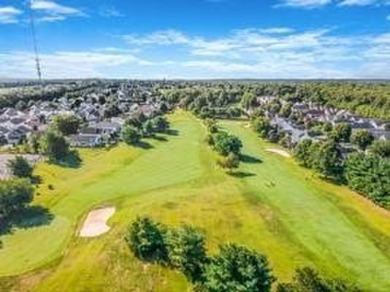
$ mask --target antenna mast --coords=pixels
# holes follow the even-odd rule
[[[36,36],[35,24],[34,13],[32,7],[32,1],[34,0],[29,0],[28,3],[30,18],[31,31],[33,40],[34,51],[35,55],[35,59],[37,75],[40,84],[41,83],[42,85],[42,75],[38,50]]]

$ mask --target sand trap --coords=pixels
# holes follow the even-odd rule
[[[80,237],[95,237],[103,234],[109,231],[111,229],[110,228],[106,223],[110,217],[114,214],[116,210],[115,207],[111,207],[107,208],[97,209],[90,212],[87,217],[80,232]]]
[[[270,149],[266,149],[266,151],[278,154],[284,157],[289,158],[292,156],[287,152],[283,150],[271,148]]]

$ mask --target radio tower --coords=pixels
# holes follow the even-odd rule
[[[32,1],[34,0],[29,0],[28,3],[30,18],[31,31],[33,40],[34,51],[35,55],[35,59],[37,75],[38,79],[40,84],[42,84],[42,75],[38,50],[36,36],[35,24],[34,13],[32,7]]]

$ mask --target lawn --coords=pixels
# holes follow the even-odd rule
[[[183,223],[189,223],[202,229],[206,235],[209,252],[214,253],[221,242],[235,242],[255,248],[268,256],[276,276],[282,280],[289,280],[295,268],[306,265],[317,267],[323,273],[329,276],[339,276],[352,281],[371,291],[390,291],[390,214],[343,187],[333,185],[316,178],[313,173],[298,166],[290,159],[264,151],[270,146],[259,139],[241,122],[221,122],[222,126],[241,137],[245,145],[243,152],[247,158],[240,168],[240,175],[235,178],[227,175],[215,166],[215,155],[204,143],[205,129],[194,117],[179,111],[170,117],[177,135],[165,135],[157,139],[147,141],[150,149],[135,148],[123,145],[107,150],[82,150],[83,164],[79,169],[63,168],[41,163],[36,172],[44,179],[34,203],[48,207],[55,217],[51,224],[29,229],[17,230],[13,234],[2,237],[4,245],[0,253],[0,287],[22,291],[103,291],[182,291],[187,289],[187,283],[181,275],[173,271],[156,266],[144,264],[133,257],[124,243],[123,238],[128,223],[138,215],[147,215],[173,226]],[[115,205],[118,212],[110,219],[111,231],[101,237],[88,239],[78,237],[77,233],[88,211],[96,207],[106,205]]]

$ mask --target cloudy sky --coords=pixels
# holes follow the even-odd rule
[[[95,77],[152,79],[157,78],[390,78],[390,0],[125,0],[31,0],[31,6],[36,22],[37,41],[41,59],[43,75],[47,78]],[[0,78],[22,78],[35,76],[34,54],[27,0],[0,0]]]

